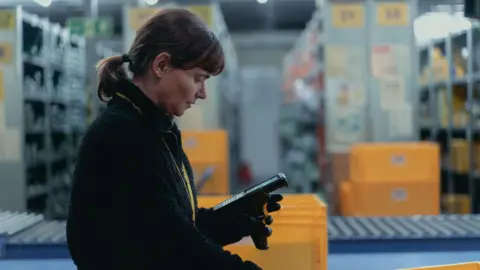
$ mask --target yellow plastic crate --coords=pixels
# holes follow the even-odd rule
[[[468,262],[470,263],[465,263],[455,264],[436,266],[431,266],[418,268],[398,269],[401,270],[480,270],[480,263],[478,262]]]
[[[228,133],[224,130],[211,130],[207,131],[186,131],[182,132],[182,142],[185,152],[188,157],[195,175],[195,180],[199,181],[205,170],[213,168],[213,173],[210,178],[198,191],[201,194],[211,194],[220,195],[229,194],[230,190],[229,181],[229,163],[228,140]],[[195,185],[199,185],[198,181]]]
[[[394,216],[417,215],[436,215],[440,214],[440,182],[428,181],[417,183],[407,182],[409,181],[395,183],[391,182],[379,183],[366,183],[349,181],[341,182],[340,193],[340,208],[344,216]]]
[[[315,195],[305,194],[300,195],[286,195],[282,203],[284,207],[282,210],[271,214],[274,218],[274,222],[271,226],[274,232],[269,239],[270,250],[264,251],[257,250],[250,238],[246,238],[235,244],[226,247],[227,250],[239,255],[244,259],[253,261],[264,269],[289,270],[293,269],[318,270],[327,270],[327,264],[328,245],[327,228],[327,213],[325,204]],[[227,196],[200,196],[198,200],[201,207],[210,207],[218,203],[227,198]]]
[[[216,196],[210,195],[199,195],[197,201],[198,199],[198,203],[199,207],[203,207],[208,208],[212,207],[221,202],[232,196],[230,195],[220,195]]]
[[[350,181],[366,183],[411,182],[419,183],[422,182],[438,182],[440,177],[440,151],[438,145],[430,142],[406,142],[402,143],[363,143],[352,146],[350,154]]]

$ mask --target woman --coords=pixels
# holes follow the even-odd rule
[[[67,229],[68,244],[73,260],[80,270],[103,269],[173,269],[179,270],[202,269],[217,270],[238,269],[261,269],[253,263],[246,261],[223,250],[222,246],[238,241],[243,237],[260,232],[270,235],[271,231],[260,218],[243,216],[232,212],[229,218],[220,218],[210,209],[198,209],[192,171],[182,147],[181,134],[173,120],[174,115],[179,117],[199,99],[206,99],[205,80],[222,72],[224,65],[223,51],[216,37],[194,14],[182,9],[162,10],[145,23],[139,30],[128,54],[105,59],[98,64],[99,82],[98,93],[101,100],[108,101],[107,109],[90,127],[80,147],[75,171]],[[280,209],[281,196],[274,196],[268,204],[269,212]],[[133,76],[129,79],[124,68],[126,63]]]

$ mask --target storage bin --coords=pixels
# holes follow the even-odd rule
[[[211,195],[225,195],[230,193],[228,165],[222,162],[215,163],[195,162],[191,161],[191,165],[193,172],[195,176],[195,184],[197,188],[197,192],[200,194]],[[202,182],[202,178],[206,175],[208,175],[208,178]],[[209,175],[210,171],[212,173]]]
[[[352,186],[350,182],[341,182],[339,185],[339,194],[340,204],[339,202],[340,210],[340,214],[344,216],[353,216],[355,213],[355,204],[353,200],[353,195]]]
[[[427,142],[411,142],[409,143],[363,143],[352,146],[350,156],[350,180],[354,182],[382,183],[391,182],[420,182],[425,181],[436,182],[440,177],[440,152],[438,144]]]
[[[185,152],[188,157],[195,175],[196,184],[198,185],[202,175],[208,170],[213,170],[213,174],[211,176],[204,184],[200,190],[198,190],[199,194],[213,194],[220,195],[229,194],[230,190],[229,181],[229,170],[228,135],[225,130],[211,130],[207,131],[182,131],[182,142]]]
[[[466,140],[454,139],[451,144],[452,170],[458,173],[464,173],[468,172],[469,165],[468,150],[468,144]]]
[[[210,208],[227,199],[231,197],[231,195],[199,195],[197,199],[199,207]]]
[[[470,214],[471,212],[471,207],[470,196],[465,194],[443,194],[441,200],[441,207],[443,211],[442,212],[446,214]]]
[[[436,215],[440,214],[440,189],[439,182],[429,181],[415,183],[409,182],[367,183],[362,183],[350,181],[342,182],[340,192],[342,214],[348,216],[393,216],[398,215],[402,216],[409,215]]]
[[[448,265],[432,266],[416,268],[400,269],[397,270],[480,270],[480,264],[477,262],[471,262],[469,263],[452,264]]]
[[[327,222],[327,212],[325,204],[315,195],[307,194],[300,195],[285,195],[282,204],[285,207],[281,210],[271,214],[274,218],[274,222],[271,226],[273,230],[273,235],[268,239],[270,247],[267,251],[257,250],[250,238],[246,238],[235,244],[226,247],[227,250],[239,255],[244,259],[253,261],[264,269],[287,270],[295,269],[316,270],[327,270],[327,264],[328,245]],[[200,207],[211,207],[227,198],[227,196],[200,196],[198,199]]]

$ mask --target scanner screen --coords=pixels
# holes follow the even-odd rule
[[[226,200],[214,207],[214,210],[216,210],[230,203],[239,199],[245,195],[245,194],[246,193],[242,192],[238,194],[237,194],[234,196]]]
[[[256,190],[261,189],[267,186],[272,182],[276,180],[276,177],[274,177],[272,178],[267,180],[258,185],[252,187],[244,191],[245,193],[249,193]]]

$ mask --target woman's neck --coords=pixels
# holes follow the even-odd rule
[[[149,99],[161,110],[168,116],[172,119],[173,122],[174,118],[168,111],[164,105],[159,99],[157,95],[154,94],[155,90],[151,87],[149,87],[149,83],[142,78],[138,77],[134,77],[132,80],[132,83],[143,92],[145,96]]]

